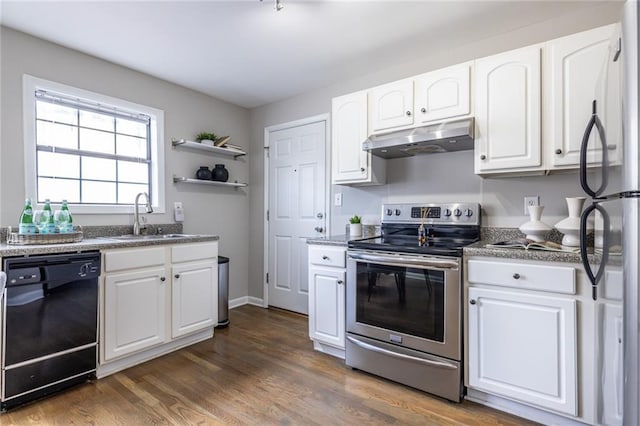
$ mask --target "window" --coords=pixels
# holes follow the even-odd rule
[[[164,170],[161,139],[163,112],[156,109],[27,76],[24,79],[25,129],[26,193],[36,202],[42,204],[46,198],[57,204],[66,198],[77,213],[130,213],[136,194],[146,191],[149,195],[155,211],[164,212],[163,177],[160,172]]]

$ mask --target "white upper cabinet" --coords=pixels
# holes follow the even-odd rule
[[[471,111],[470,104],[471,76],[471,62],[423,74],[415,78],[415,91],[414,108],[416,124],[425,123],[461,116],[469,115]]]
[[[379,133],[383,133],[392,129],[414,125],[413,111],[414,101],[414,83],[413,79],[406,79],[374,88],[369,91],[370,134]]]
[[[579,166],[580,148],[585,128],[592,115],[592,102],[599,97],[604,102],[611,100],[619,101],[619,62],[607,61],[610,55],[612,35],[617,34],[615,24],[556,39],[545,44],[543,60],[544,102],[544,146],[548,147],[546,155],[549,169],[574,167]],[[616,145],[620,115],[611,121],[611,130],[606,125],[610,143],[609,154],[611,162],[617,162],[620,149]],[[593,140],[596,132],[592,132],[587,159],[590,163],[594,163],[602,154],[593,151],[600,151],[601,144]],[[607,115],[615,115],[615,111],[603,104],[598,106],[598,113],[605,124],[609,122]],[[602,93],[596,93],[599,86]]]
[[[368,152],[362,150],[362,144],[367,138],[367,93],[363,91],[332,99],[332,184],[383,184],[385,180],[385,165],[382,159],[374,157]]]
[[[530,171],[542,169],[541,143],[541,99],[540,46],[536,45],[477,60],[475,64],[475,111],[477,124],[475,158],[475,170],[477,174],[491,173],[495,171]]]

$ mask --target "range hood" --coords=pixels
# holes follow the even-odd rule
[[[466,118],[466,119],[436,124],[382,134],[372,135],[363,143],[363,150],[369,151],[374,155],[387,159],[406,157],[414,155],[469,150],[474,148],[474,118]]]

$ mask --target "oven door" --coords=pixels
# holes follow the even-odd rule
[[[349,250],[347,269],[347,301],[346,310],[347,332],[456,360],[461,360],[461,267],[459,258],[451,258],[377,251]]]

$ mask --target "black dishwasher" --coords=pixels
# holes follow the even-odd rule
[[[2,377],[1,406],[2,410],[30,401],[92,378],[95,374],[97,362],[97,341],[98,295],[100,267],[100,252],[84,252],[80,253],[8,258],[3,259],[3,268],[7,275],[6,293],[4,299]]]

